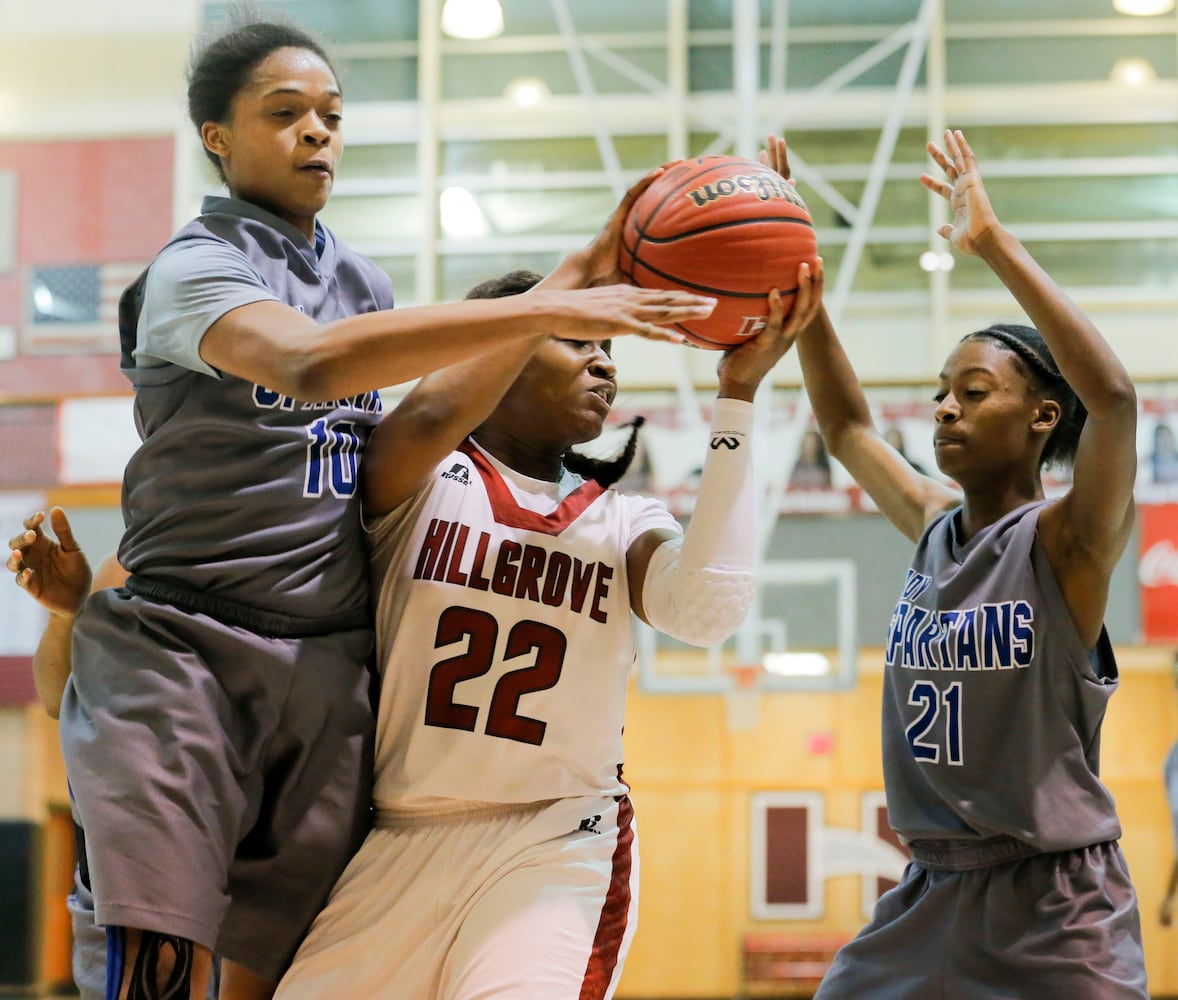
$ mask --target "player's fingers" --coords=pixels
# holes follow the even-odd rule
[[[942,181],[927,174],[920,175],[920,182],[925,188],[947,200],[951,198],[953,191],[953,186]]]
[[[775,136],[775,147],[777,155],[777,169],[781,176],[788,180],[791,179],[791,170],[788,159],[788,148],[784,137]]]
[[[684,339],[683,335],[677,331],[663,327],[648,321],[632,331],[642,338],[654,341],[681,344]]]
[[[820,297],[824,286],[824,258],[819,255],[816,259],[814,268],[812,270],[812,283],[815,291]]]
[[[770,338],[779,334],[785,325],[785,320],[787,312],[785,302],[777,288],[772,288],[768,294],[768,311],[766,325],[761,335],[766,335]]]
[[[27,530],[9,539],[9,545],[10,549],[23,551],[31,546],[39,536],[35,530]]]
[[[35,530],[43,523],[45,516],[43,511],[38,511],[25,518],[21,525],[27,530]]]
[[[53,507],[50,512],[50,520],[51,526],[63,551],[70,552],[78,551],[80,547],[77,543],[73,534],[72,529],[65,511],[60,507]]]
[[[959,171],[964,169],[964,163],[961,148],[957,140],[957,134],[952,130],[947,129],[945,132],[945,143],[946,151],[953,166]]]
[[[666,171],[666,167],[661,165],[651,170],[629,188],[623,197],[614,214],[625,215],[645,190],[660,176]]]
[[[962,162],[968,167],[976,164],[976,157],[971,147],[966,139],[962,130],[956,130],[955,135],[955,140],[960,150]]]
[[[789,318],[787,329],[790,333],[794,333],[810,322],[817,308],[818,298],[815,292],[813,278],[813,271],[808,262],[804,262],[799,266],[798,284]]]
[[[638,290],[638,300],[639,308],[643,309],[649,314],[642,317],[655,319],[661,322],[676,321],[687,318],[699,319],[709,317],[717,304],[716,298],[683,291]]]

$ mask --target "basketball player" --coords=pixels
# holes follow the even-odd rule
[[[960,131],[945,133],[945,148],[928,147],[947,180],[922,175],[922,184],[948,201],[955,217],[939,231],[955,248],[985,260],[1036,326],[996,325],[965,337],[951,353],[939,376],[934,438],[938,467],[959,489],[919,474],[879,435],[854,373],[824,313],[799,334],[798,347],[806,386],[827,445],[893,524],[917,545],[887,636],[883,715],[883,761],[890,822],[907,842],[913,859],[898,886],[881,898],[869,925],[838,953],[816,996],[822,1000],[1077,1000],[1144,1000],[1148,997],[1136,896],[1118,842],[1120,826],[1111,795],[1097,777],[1100,724],[1119,675],[1103,621],[1111,572],[1126,546],[1134,516],[1136,398],[1130,377],[1097,330],[994,215],[969,145]],[[1045,499],[1039,470],[1052,462],[1074,465],[1072,486],[1059,498]],[[784,144],[772,142],[769,157],[787,175]]]
[[[685,642],[706,646],[720,642],[740,625],[752,596],[755,523],[750,462],[753,393],[814,309],[809,272],[804,266],[790,322],[776,292],[766,332],[723,356],[700,492],[685,538],[662,502],[622,494],[574,473],[570,447],[599,436],[617,385],[607,345],[555,335],[426,377],[375,430],[363,468],[364,507],[372,544],[381,684],[375,786],[376,826],[340,880],[278,989],[278,1000],[347,996],[351,1000],[461,1000],[496,997],[543,1000],[599,1000],[613,995],[635,926],[638,867],[632,809],[622,771],[622,730],[627,682],[634,655],[630,614]],[[530,288],[537,276],[516,272],[474,290],[473,295],[510,295]]]
[[[112,553],[103,559],[93,573],[74,537],[66,513],[58,506],[48,512],[54,538],[44,532],[45,514],[39,511],[25,519],[22,532],[10,540],[10,556],[5,566],[14,574],[14,581],[50,613],[32,660],[34,686],[43,708],[51,718],[58,719],[62,696],[70,671],[73,623],[88,593],[107,587],[120,587],[128,576]],[[66,901],[71,920],[72,940],[72,976],[81,1000],[102,1000],[106,991],[106,931],[96,924],[85,853],[84,832],[75,819],[75,854],[77,859],[73,889]],[[207,1000],[216,1000],[217,966],[214,962]]]
[[[319,44],[296,28],[268,23],[236,24],[200,50],[190,68],[189,113],[230,194],[205,200],[201,216],[184,227],[122,298],[120,317],[124,369],[136,388],[135,416],[143,441],[124,472],[125,530],[117,555],[130,574],[125,588],[93,594],[75,625],[73,668],[62,702],[61,742],[86,839],[98,922],[110,928],[110,998],[203,997],[212,949],[223,955],[223,997],[267,997],[369,823],[372,719],[368,668],[372,647],[366,554],[360,526],[356,468],[381,406],[376,390],[493,349],[504,349],[551,331],[593,339],[626,332],[677,341],[660,326],[710,314],[714,300],[620,286],[577,289],[547,287],[517,298],[390,311],[393,293],[386,273],[345,247],[315,218],[328,199],[342,148],[342,100],[337,77]],[[577,285],[594,284],[604,273],[592,248],[574,257]]]

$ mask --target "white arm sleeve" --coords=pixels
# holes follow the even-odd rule
[[[752,403],[729,399],[717,399],[713,410],[711,435],[696,504],[684,537],[665,541],[650,558],[643,585],[642,604],[648,624],[672,637],[697,646],[713,646],[725,640],[741,625],[751,605],[755,588],[756,505],[751,456]]]

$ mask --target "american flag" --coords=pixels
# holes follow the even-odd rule
[[[27,269],[25,322],[22,326],[22,349],[27,354],[45,354],[119,352],[117,321],[118,301],[122,292],[139,274],[144,265],[136,263],[107,263],[102,264],[38,265]]]

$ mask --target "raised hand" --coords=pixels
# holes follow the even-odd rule
[[[792,178],[788,161],[787,146],[784,137],[773,135],[767,137],[766,147],[759,154],[759,159],[762,164],[777,172],[780,176],[791,183],[795,183]]]
[[[602,340],[625,334],[637,335],[648,339],[681,343],[683,335],[670,328],[675,324],[706,318],[712,313],[716,303],[714,298],[677,290],[644,289],[624,284],[610,284],[584,289],[560,291],[550,291],[538,288],[526,294],[536,296],[553,296],[551,302],[544,307],[559,316],[553,334],[582,340]]]
[[[963,253],[977,254],[976,244],[988,234],[1000,226],[985,190],[973,152],[961,131],[946,130],[944,151],[931,141],[926,149],[943,171],[947,180],[940,180],[928,174],[922,174],[920,180],[923,186],[946,199],[951,206],[954,216],[953,222],[939,227],[938,233]]]
[[[799,267],[796,296],[787,317],[785,304],[776,288],[769,293],[770,310],[766,326],[756,337],[725,352],[718,365],[721,396],[751,400],[758,385],[793,345],[799,332],[809,324],[821,308],[823,279],[822,261],[820,257],[814,269],[805,261]]]
[[[45,513],[38,511],[23,521],[24,531],[10,539],[10,555],[5,566],[15,575],[15,582],[53,614],[73,616],[79,611],[90,589],[92,574],[88,561],[74,538],[67,516],[59,506],[50,510],[50,522],[56,541],[43,531]]]

